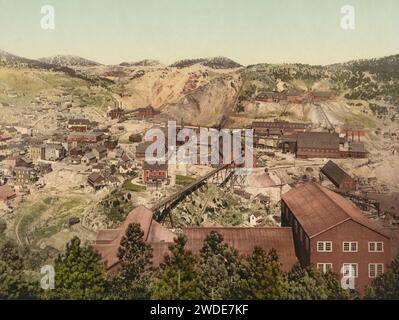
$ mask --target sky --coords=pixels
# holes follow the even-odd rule
[[[328,64],[356,59],[378,57],[399,53],[399,0],[140,0],[0,0],[0,49],[25,57],[37,58],[61,54],[72,54],[107,64],[115,64],[125,61],[130,62],[146,59],[155,59],[168,64],[180,59],[219,56],[226,56],[244,65],[259,63],[291,63]],[[41,26],[42,15],[41,8],[46,4],[54,7],[55,29],[45,31]],[[355,10],[355,29],[344,29],[340,26],[343,15],[340,8],[345,5],[352,5]]]

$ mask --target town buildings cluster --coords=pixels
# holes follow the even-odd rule
[[[344,158],[366,158],[368,154],[361,139],[365,134],[364,130],[352,128],[319,132],[312,131],[310,124],[278,120],[274,121],[253,121],[254,148],[280,150],[284,153],[293,153],[298,159],[319,158],[332,159],[320,168],[320,182],[310,181],[294,186],[291,190],[281,195],[281,214],[274,217],[278,227],[257,226],[263,219],[262,211],[249,214],[249,227],[186,227],[181,231],[187,236],[187,249],[198,253],[206,236],[212,231],[220,232],[228,244],[244,255],[250,254],[256,245],[267,250],[276,249],[284,270],[290,270],[297,262],[306,267],[313,265],[324,272],[331,270],[340,275],[347,273],[355,279],[356,288],[362,291],[368,282],[387,270],[388,264],[397,256],[398,246],[388,231],[370,219],[339,192],[356,192],[359,183],[334,161]],[[42,188],[44,183],[43,177],[52,172],[55,163],[62,163],[68,166],[81,166],[87,177],[86,183],[94,192],[106,188],[113,189],[136,177],[136,182],[147,188],[158,188],[170,183],[172,173],[187,171],[184,165],[168,163],[167,159],[162,163],[149,163],[146,159],[146,150],[153,141],[143,141],[143,132],[136,132],[129,135],[126,143],[132,148],[122,148],[118,135],[108,127],[100,127],[98,123],[85,118],[74,118],[65,119],[65,129],[46,136],[35,134],[28,128],[5,127],[0,130],[0,203],[10,203],[21,194],[29,193],[31,188]],[[99,231],[94,247],[100,254],[108,269],[112,271],[118,268],[118,249],[121,241],[130,223],[139,223],[144,232],[144,240],[153,247],[153,263],[158,266],[167,254],[176,234],[155,220],[155,212],[142,205],[130,212],[120,227]],[[310,92],[305,95],[298,93],[267,93],[258,97],[259,101],[276,102],[285,101],[295,103],[306,100],[319,101],[335,98],[332,93]],[[151,106],[128,111],[119,105],[107,113],[109,120],[119,124],[129,118],[140,120],[151,120],[160,113]],[[240,189],[232,189],[234,193],[245,199],[269,206],[270,198],[264,194],[252,195]],[[325,178],[335,186],[334,190],[321,185]],[[166,127],[159,127],[168,139]],[[185,145],[186,141],[178,141],[177,147]],[[177,136],[183,124],[176,131]],[[165,155],[168,150],[165,144]]]
[[[306,123],[294,123],[281,120],[267,121],[254,121],[252,124],[255,140],[255,147],[262,148],[269,148],[268,140],[278,142],[271,145],[273,149],[278,149],[287,152],[293,153],[299,158],[367,158],[367,151],[361,138],[365,134],[364,130],[344,130],[337,132],[331,130],[322,132],[316,131],[312,131],[310,125]]]

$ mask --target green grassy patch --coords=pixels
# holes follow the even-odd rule
[[[78,216],[83,211],[82,206],[84,202],[83,198],[77,197],[67,197],[63,198],[57,197],[48,197],[36,202],[25,202],[17,211],[18,216],[22,216],[18,228],[18,234],[22,241],[24,241],[25,237],[28,237],[31,244],[36,244],[40,239],[47,238],[60,231],[71,216]],[[43,224],[44,218],[48,221],[45,225]]]
[[[125,180],[125,181],[122,186],[123,189],[129,191],[138,192],[147,190],[146,189],[146,187],[141,185],[138,185],[133,183],[129,180]]]

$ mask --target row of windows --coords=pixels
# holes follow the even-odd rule
[[[384,264],[382,263],[372,263],[368,264],[368,272],[369,278],[375,278],[384,273]],[[344,263],[342,267],[341,274],[342,272],[344,276],[354,277],[358,277],[358,264],[356,263]],[[332,263],[317,263],[317,267],[321,272],[325,273],[329,271],[332,271],[333,266]]]
[[[304,148],[304,151],[313,152],[322,152],[333,153],[337,152],[337,150],[327,149],[318,149]]]
[[[320,252],[332,252],[332,241],[318,241],[317,244],[317,251]],[[342,251],[345,252],[357,252],[358,250],[358,242],[354,242],[346,241],[342,243]],[[368,242],[368,251],[371,252],[383,252],[384,250],[383,242]]]

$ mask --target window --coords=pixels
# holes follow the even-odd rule
[[[343,252],[357,252],[358,250],[358,242],[343,242]]]
[[[383,252],[384,250],[383,242],[369,242],[369,252]]]
[[[358,277],[358,264],[356,263],[344,263],[342,272],[344,276],[353,277]]]
[[[383,274],[384,270],[384,264],[382,263],[370,263],[369,266],[369,278],[375,278]]]
[[[317,251],[320,252],[332,252],[332,242],[330,241],[318,241],[317,244]]]
[[[317,268],[318,270],[324,272],[322,273],[327,273],[328,271],[332,270],[332,263],[317,263]]]

